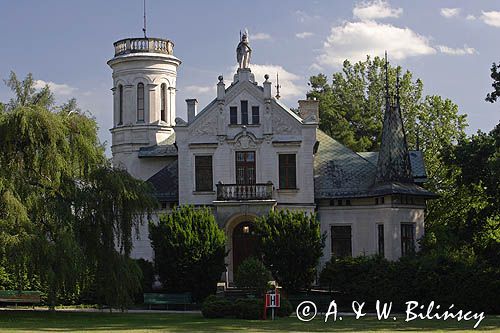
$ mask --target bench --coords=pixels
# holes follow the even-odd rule
[[[0,303],[15,303],[15,305],[20,304],[32,304],[34,308],[34,304],[40,303],[41,299],[41,291],[26,291],[4,290],[0,290]]]
[[[166,305],[167,309],[169,305],[183,305],[185,311],[188,304],[189,305],[192,304],[192,294],[188,292],[184,293],[169,294],[155,293],[144,293],[144,304],[148,305],[150,310],[152,305]]]

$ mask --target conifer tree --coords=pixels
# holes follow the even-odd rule
[[[168,214],[161,216],[157,224],[150,222],[150,237],[155,255],[155,267],[159,275],[164,288],[172,292],[192,292],[194,299],[201,300],[215,292],[217,284],[225,270],[224,259],[226,255],[225,248],[226,237],[224,232],[218,225],[211,210],[207,207],[197,208],[190,206],[181,206],[176,208]]]

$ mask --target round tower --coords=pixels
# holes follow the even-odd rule
[[[106,63],[112,68],[113,86],[113,113],[112,144],[113,164],[125,168],[133,175],[138,178],[146,177],[139,168],[138,153],[140,148],[158,145],[163,145],[173,133],[174,120],[176,116],[175,107],[175,101],[177,69],[181,61],[173,55],[173,44],[170,40],[155,38],[128,38],[114,42],[115,56]]]

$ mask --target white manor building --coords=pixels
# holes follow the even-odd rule
[[[219,75],[216,95],[211,103],[198,112],[196,99],[187,99],[187,120],[176,118],[176,73],[181,61],[173,55],[173,43],[169,40],[153,38],[131,38],[115,42],[115,56],[107,62],[113,72],[114,121],[111,129],[113,164],[126,168],[133,177],[152,182],[163,213],[167,212],[175,205],[204,205],[212,207],[215,218],[227,236],[227,260],[229,281],[239,263],[255,251],[255,237],[252,231],[252,220],[274,209],[284,209],[316,212],[327,237],[321,264],[329,260],[332,255],[349,256],[380,254],[393,261],[417,247],[416,240],[423,235],[426,200],[435,196],[419,185],[427,179],[421,151],[408,151],[399,106],[391,106],[387,99],[380,152],[354,152],[318,129],[318,100],[299,100],[298,115],[274,97],[268,75],[256,79],[251,71],[248,43],[244,37],[238,47],[239,68],[229,84]],[[153,255],[146,223],[134,243],[133,257],[152,260]]]

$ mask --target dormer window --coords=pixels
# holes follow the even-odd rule
[[[236,125],[237,123],[237,107],[233,106],[231,106],[230,109],[230,124],[232,125]]]
[[[144,120],[144,84],[140,82],[137,86],[137,121],[139,122],[143,122]]]
[[[252,124],[258,124],[260,123],[259,106],[252,106]]]
[[[250,125],[248,124],[255,125],[260,125],[260,115],[259,106],[253,106],[249,107],[249,104],[247,100],[240,100],[240,111],[237,106],[229,106],[230,120],[230,125]]]
[[[160,102],[160,116],[161,121],[166,121],[166,85],[164,82],[162,85],[161,83]]]
[[[241,124],[246,125],[248,125],[248,101],[242,100],[241,103]]]

